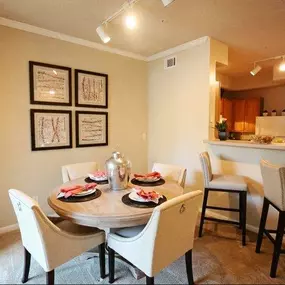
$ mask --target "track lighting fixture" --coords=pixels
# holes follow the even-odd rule
[[[108,43],[111,39],[111,38],[107,33],[105,30],[105,26],[108,22],[109,23],[120,15],[128,10],[132,9],[133,5],[137,3],[137,2],[141,0],[126,0],[120,8],[119,10],[118,10],[108,18],[101,23],[99,27],[97,27],[96,31],[101,40],[105,43]],[[125,17],[125,22],[126,26],[130,29],[134,29],[136,27],[137,19],[136,21],[136,16],[132,13]],[[164,6],[165,7],[169,6],[171,3],[175,1],[176,0],[161,0]]]
[[[285,72],[285,56],[283,56],[283,59],[279,67],[279,69],[281,72]]]
[[[261,66],[257,65],[254,64],[254,69],[250,71],[250,73],[253,77],[254,76],[262,69]]]
[[[100,38],[104,43],[108,43],[111,39],[107,33],[105,32],[104,27],[105,26],[101,25],[96,29],[96,31]]]
[[[164,7],[166,7],[171,4],[171,3],[175,1],[176,0],[162,0]]]

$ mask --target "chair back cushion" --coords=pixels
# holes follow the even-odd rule
[[[208,187],[209,185],[209,183],[213,178],[211,163],[210,158],[208,152],[204,152],[200,154],[200,159],[202,167],[203,174],[205,187]]]
[[[62,166],[62,177],[63,183],[82,177],[87,176],[89,172],[90,173],[95,172],[98,168],[98,166],[96,162],[86,162],[84,163],[79,163]]]
[[[163,177],[167,180],[171,180],[177,182],[180,186],[184,188],[185,187],[186,173],[186,168],[184,168],[180,166],[166,164],[158,163],[154,163],[153,166],[152,171],[155,171],[160,172]]]
[[[179,196],[168,201],[155,208],[149,221],[142,232],[137,237],[139,241],[138,247],[141,248],[140,254],[134,257],[132,252],[123,254],[127,255],[132,255],[131,260],[127,256],[125,257],[149,276],[153,276],[172,263],[188,251],[193,248],[194,235],[198,214],[202,201],[202,191],[198,190]]]
[[[285,210],[285,166],[274,165],[262,159],[261,164],[261,172],[263,180],[264,193],[265,197],[273,203],[283,211]]]

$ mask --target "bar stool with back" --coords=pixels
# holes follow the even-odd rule
[[[228,223],[238,225],[242,230],[242,245],[245,246],[246,244],[246,219],[247,197],[247,184],[243,176],[233,175],[213,175],[211,165],[210,158],[208,152],[204,152],[200,154],[200,160],[202,165],[204,180],[204,198],[202,208],[201,219],[199,233],[199,237],[202,237],[203,227],[205,220]],[[207,205],[208,196],[210,191],[220,192],[235,193],[239,194],[239,207],[238,209],[210,206]],[[237,212],[239,213],[239,222],[235,221],[228,220],[224,220],[211,217],[205,217],[206,209],[226,211]]]
[[[270,277],[275,278],[280,254],[285,252],[284,248],[282,251],[282,244],[284,232],[285,222],[285,166],[280,166],[271,164],[263,159],[261,162],[261,172],[263,180],[264,192],[264,199],[263,206],[260,223],[256,247],[256,253],[260,253],[260,249],[262,244],[263,234],[265,234],[274,245],[274,250],[272,260],[270,273]],[[270,205],[276,209],[279,214],[278,221],[277,230],[268,230],[265,228],[269,207]],[[276,234],[275,240],[271,234]]]

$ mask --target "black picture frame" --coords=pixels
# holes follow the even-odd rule
[[[106,112],[92,111],[76,111],[75,113],[76,133],[76,148],[85,147],[108,146],[108,113]],[[83,145],[82,140],[80,133],[81,128],[80,126],[81,122],[80,121],[80,117],[81,115],[92,116],[92,115],[96,116],[100,116],[105,118],[105,126],[102,127],[102,131],[98,130],[91,129],[92,127],[90,122],[88,122],[89,126],[87,126],[89,130],[88,131],[92,133],[94,135],[96,135],[96,133],[101,132],[104,136],[104,142],[100,143],[84,143]]]
[[[72,111],[66,110],[57,110],[35,109],[30,109],[31,134],[31,150],[34,151],[53,150],[57,149],[61,149],[72,148]],[[38,146],[37,123],[35,117],[36,114],[60,114],[60,115],[64,114],[68,115],[68,119],[66,121],[68,124],[68,135],[67,133],[68,143],[65,145],[44,146],[40,147]],[[55,129],[53,128],[57,127],[52,124],[52,126],[55,136]],[[59,141],[59,134],[57,134],[58,139]],[[44,136],[43,133],[42,136]]]
[[[94,72],[77,69],[75,69],[75,106],[77,107],[98,108],[102,108],[107,109],[108,107],[108,74]],[[104,78],[104,90],[103,99],[104,103],[102,104],[97,104],[95,101],[94,104],[84,102],[82,103],[83,99],[82,98],[83,94],[81,94],[80,87],[82,83],[79,79],[80,75],[84,75],[84,74],[88,76],[89,78],[93,76],[96,77],[102,77],[103,80]],[[87,90],[94,90],[93,85],[95,86],[94,80],[92,86],[90,83],[90,88]],[[96,96],[95,94],[92,95]]]
[[[29,61],[29,71],[30,93],[30,104],[47,105],[68,106],[72,106],[72,72],[71,68],[63,66],[51,64],[44,63],[33,61]],[[34,79],[35,67],[42,67],[46,69],[46,70],[51,69],[51,73],[57,70],[59,71],[63,71],[67,72],[67,74],[66,78],[68,81],[66,85],[68,89],[65,93],[65,97],[69,100],[66,102],[62,102],[47,100],[46,102],[44,99],[40,100],[35,98],[37,96],[36,87],[36,83]],[[53,86],[55,87],[51,89],[51,91],[57,88],[57,86]],[[51,96],[53,95],[55,94],[51,94]]]

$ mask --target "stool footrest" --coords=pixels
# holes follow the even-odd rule
[[[210,206],[206,206],[206,209],[220,210],[224,211],[239,212],[241,211],[239,209],[227,208],[222,207]]]
[[[235,221],[229,220],[220,219],[209,217],[205,217],[204,219],[209,221],[220,222],[231,224],[240,225],[240,223]]]

